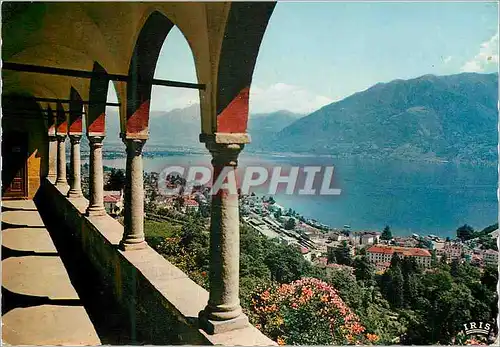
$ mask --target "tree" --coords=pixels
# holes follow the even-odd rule
[[[436,267],[438,263],[437,254],[436,250],[431,250],[431,267]]]
[[[208,233],[204,230],[203,226],[196,220],[194,218],[190,218],[187,223],[184,224],[181,229],[181,238],[180,243],[184,248],[193,258],[197,268],[201,268],[207,271],[209,262],[209,255],[208,251],[209,245],[209,237]]]
[[[110,174],[109,178],[104,188],[106,190],[118,191],[124,189],[126,179],[124,170],[120,169],[116,169],[112,168]]]
[[[335,249],[332,247],[328,247],[327,259],[327,263],[330,264],[335,264],[337,263],[336,254],[336,249]]]
[[[491,265],[487,265],[485,268],[483,273],[481,277],[481,283],[485,286],[492,291],[496,291],[496,287],[498,282],[499,275],[497,267]]]
[[[269,268],[272,280],[282,283],[287,283],[301,278],[309,269],[311,265],[304,259],[299,251],[289,246],[274,242],[269,240],[266,244],[266,253],[264,260],[265,265]]]
[[[372,283],[374,272],[374,267],[369,261],[367,255],[362,256],[358,257],[354,260],[354,273],[357,280],[363,283],[368,286],[372,285]]]
[[[404,280],[400,265],[393,266],[391,265],[389,269],[385,271],[381,278],[381,290],[385,298],[390,302],[392,307],[397,308],[403,308],[404,304]]]
[[[361,308],[362,302],[362,288],[355,278],[347,268],[337,268],[330,271],[327,276],[327,282],[337,289],[342,299],[348,303],[348,305],[354,309],[358,309]]]
[[[277,209],[274,213],[274,217],[278,220],[280,220],[282,215],[282,213],[281,209]]]
[[[450,273],[453,277],[457,278],[460,274],[459,267],[460,267],[460,263],[459,263],[458,259],[453,259],[450,266]]]
[[[284,228],[287,230],[293,230],[296,226],[296,222],[294,218],[289,218],[285,223]]]
[[[391,240],[393,238],[392,233],[389,226],[387,225],[386,225],[383,230],[381,235],[381,239],[384,240]]]
[[[390,267],[392,268],[396,267],[400,267],[402,262],[402,261],[398,254],[395,252],[392,257]]]
[[[448,261],[448,257],[446,253],[443,253],[441,257],[440,262],[442,265],[446,265]]]
[[[394,253],[392,258],[390,267],[385,272],[382,276],[380,286],[385,298],[391,303],[392,307],[397,308],[404,308],[404,279],[402,269],[402,261],[398,255]]]
[[[427,239],[420,238],[417,245],[417,248],[430,249],[433,247],[432,241]]]
[[[336,248],[335,251],[335,257],[337,261],[337,264],[352,266],[352,258],[350,250],[348,243],[344,240],[341,245],[341,246]]]
[[[470,226],[466,224],[457,229],[456,234],[457,232],[457,238],[458,238],[462,241],[466,241],[472,238],[474,234],[474,229]]]

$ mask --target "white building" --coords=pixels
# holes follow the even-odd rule
[[[485,250],[483,253],[483,259],[485,264],[498,266],[498,252],[490,249],[491,250]]]
[[[462,253],[464,253],[464,247],[465,247],[462,243],[454,242],[445,242],[444,247],[440,250],[438,250],[438,254],[442,255],[444,254],[446,255],[448,260],[457,260],[461,259]]]
[[[123,209],[123,191],[104,191],[104,206],[106,211],[109,215],[116,216],[120,215]]]
[[[390,263],[390,262],[395,252],[402,258],[407,257],[411,257],[415,258],[418,264],[424,267],[430,267],[431,263],[431,255],[429,251],[425,249],[417,248],[411,248],[390,246],[374,245],[367,250],[370,262],[375,264],[384,263]]]
[[[185,212],[197,212],[199,209],[199,204],[196,200],[192,199],[186,199],[184,202],[184,208]]]

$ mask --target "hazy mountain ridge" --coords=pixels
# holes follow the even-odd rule
[[[252,114],[249,118],[248,130],[253,142],[245,147],[247,152],[292,152],[306,154],[329,155],[339,157],[393,158],[417,160],[483,162],[497,162],[497,124],[498,74],[461,73],[456,75],[444,76],[425,75],[411,80],[396,80],[386,83],[379,83],[365,90],[323,107],[307,116],[297,114],[284,110],[266,114]],[[198,139],[201,127],[199,105],[195,104],[185,108],[166,112],[152,111],[150,119],[150,136],[144,151],[153,151],[157,148],[174,147],[199,150],[205,149]],[[106,128],[108,134],[104,144],[122,146],[118,136],[120,130],[118,112],[108,111]]]
[[[426,75],[410,80],[397,80],[387,83],[380,83],[337,102],[330,104],[295,122],[264,142],[255,144],[258,149],[267,151],[324,154],[343,157],[358,156],[379,158],[384,157],[415,159],[470,161],[497,161],[497,120],[498,74],[488,74],[464,73],[459,75],[442,76]]]
[[[197,103],[186,108],[180,109],[175,109],[167,112],[157,111],[152,111],[150,115],[150,121],[149,126],[150,135],[146,145],[150,148],[157,146],[169,146],[195,148],[206,148],[199,141],[199,135],[201,131],[200,109]],[[271,113],[260,113],[249,116],[248,130],[252,137],[252,142],[261,143],[265,138],[273,135],[303,116],[286,110],[283,110]],[[108,112],[106,120],[106,125],[108,136],[107,141],[114,144],[119,142],[117,135],[120,131],[118,112]]]

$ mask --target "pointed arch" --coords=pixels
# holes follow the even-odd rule
[[[71,87],[70,91],[69,116],[69,134],[82,134],[83,120],[82,121],[83,113],[83,102],[81,96],[75,88]]]
[[[56,131],[57,121],[55,112],[54,112],[50,106],[49,104],[47,107],[47,132],[49,136],[54,136],[56,135]]]
[[[63,103],[58,102],[56,106],[56,131],[57,135],[67,135],[68,131],[68,116],[62,104]]]
[[[107,78],[97,77],[93,77],[90,82],[89,95],[89,103],[86,114],[85,121],[88,135],[105,135],[105,112],[109,81]],[[98,63],[94,61],[93,68],[93,72],[96,73],[95,76],[103,76],[107,71]]]
[[[245,133],[247,128],[250,85],[260,45],[269,20],[276,4],[275,2],[232,2],[228,17],[218,65],[217,80],[216,114],[217,119],[215,132],[232,133]]]
[[[166,37],[174,25],[167,17],[158,11],[154,11],[147,19],[139,34],[132,56],[128,73],[129,77],[129,81],[127,85],[127,99],[125,132],[127,136],[134,136],[147,137],[148,133],[149,115],[152,84],[157,61],[161,48]]]

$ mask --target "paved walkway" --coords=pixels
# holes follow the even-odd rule
[[[100,345],[101,341],[88,314],[71,282],[69,275],[47,229],[46,229],[34,203],[28,199],[24,201],[2,201],[2,339],[4,343],[15,345]]]

